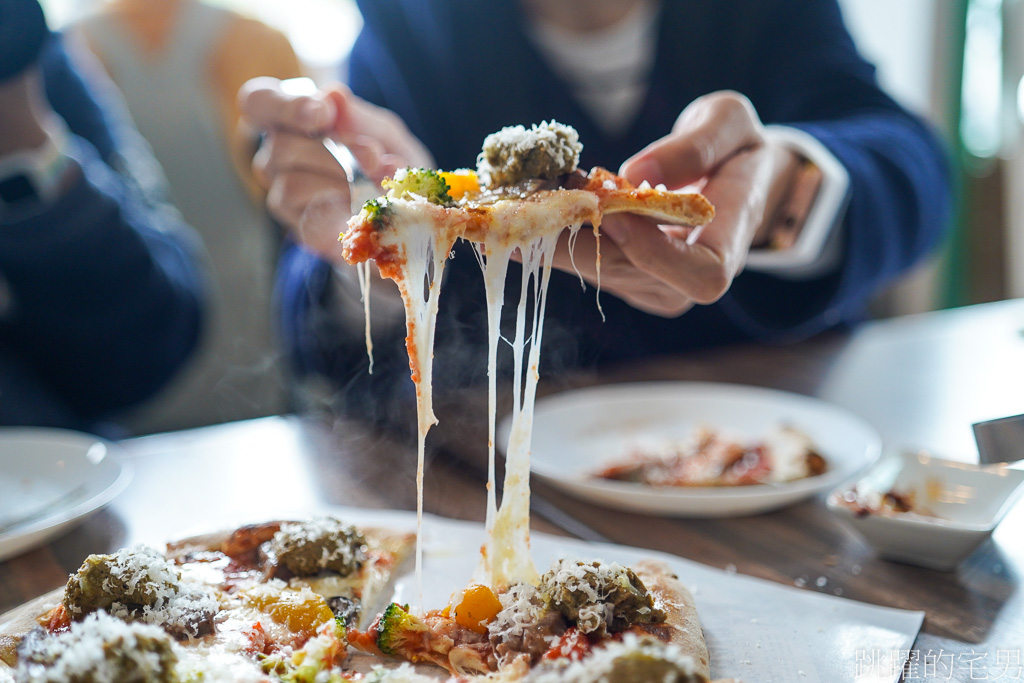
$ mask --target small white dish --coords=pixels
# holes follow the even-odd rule
[[[877,460],[882,445],[879,435],[866,422],[845,410],[821,400],[782,391],[734,384],[690,382],[652,382],[607,385],[553,395],[536,401],[530,470],[553,486],[582,499],[618,509],[673,517],[724,517],[757,514],[782,507],[824,492],[855,476]],[[692,434],[695,428],[706,426],[740,438],[759,440],[785,424],[807,434],[828,463],[827,473],[786,483],[728,487],[687,487],[657,486],[595,478],[594,473],[606,464],[623,459],[636,444],[659,439],[682,439]],[[499,427],[499,446],[507,442],[510,425],[508,416]]]
[[[855,483],[838,488],[829,495],[827,503],[830,510],[853,527],[885,558],[943,571],[952,571],[990,536],[1003,517],[1024,492],[1024,471],[1011,468],[1005,464],[979,465],[939,459],[926,454],[904,454],[887,457]],[[909,511],[899,512],[885,508],[879,511],[876,504],[880,496],[893,491],[901,498],[911,502]]]
[[[118,457],[120,446],[92,435],[66,430],[24,427],[0,428],[0,561],[14,556],[41,544],[105,505],[125,489],[131,478],[131,469]]]

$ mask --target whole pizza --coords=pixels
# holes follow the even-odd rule
[[[598,561],[558,560],[535,582],[498,588],[472,583],[440,608],[417,614],[407,605],[389,602],[391,582],[414,546],[414,534],[351,525],[330,516],[300,521],[270,522],[171,543],[161,550],[141,545],[87,558],[64,587],[0,618],[0,682],[186,682],[243,681],[265,682],[418,681],[672,681],[683,683],[709,681],[708,653],[691,595],[666,564],[651,560],[630,567]]]

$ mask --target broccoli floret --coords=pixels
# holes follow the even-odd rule
[[[551,120],[527,129],[522,126],[510,126],[486,137],[477,162],[477,170],[481,181],[487,188],[509,187],[525,181],[537,179],[552,180],[576,170],[582,148],[577,131],[571,127]]]
[[[385,196],[366,201],[362,209],[362,217],[376,228],[380,228],[385,225],[391,213],[391,209]]]
[[[382,186],[387,189],[387,197],[393,199],[405,198],[411,195],[416,195],[424,198],[431,203],[444,206],[451,206],[455,202],[448,193],[450,186],[436,170],[419,168],[403,168],[397,170],[393,178],[385,178],[382,182]]]
[[[427,626],[417,617],[411,614],[408,605],[404,606],[391,602],[379,618],[376,625],[377,635],[376,644],[379,650],[385,654],[393,655],[399,652],[411,634],[427,631]]]
[[[317,635],[306,642],[301,649],[289,655],[279,652],[264,657],[259,661],[263,673],[272,674],[283,683],[342,683],[351,679],[332,668],[343,661],[347,655],[346,651],[345,628],[339,625],[331,627],[325,625],[318,630]]]
[[[71,575],[66,585],[63,603],[72,618],[77,620],[89,613],[101,609],[106,610],[116,603],[124,604],[131,608],[155,605],[161,598],[166,599],[180,590],[180,574],[162,555],[150,548],[140,546],[109,555],[89,555],[75,574]]]

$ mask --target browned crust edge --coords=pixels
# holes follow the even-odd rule
[[[664,624],[659,625],[658,631],[667,635],[667,642],[678,647],[683,653],[692,657],[697,665],[698,677],[705,683],[710,680],[709,654],[692,594],[683,584],[672,568],[666,562],[650,559],[644,559],[633,565],[633,569],[656,599],[656,604],[666,612],[667,618]]]
[[[631,213],[646,216],[670,224],[697,227],[709,223],[715,215],[714,207],[704,195],[697,193],[683,193],[667,192],[650,189],[610,191],[601,198],[601,210],[604,215],[619,213]]]
[[[16,648],[22,637],[39,625],[38,618],[61,603],[63,596],[64,586],[29,601],[5,613],[0,616],[0,669],[13,667],[16,661]]]

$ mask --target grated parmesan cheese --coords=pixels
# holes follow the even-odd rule
[[[136,621],[146,624],[162,627],[172,633],[192,639],[202,634],[203,629],[217,613],[220,605],[216,597],[204,587],[195,583],[183,583],[177,592],[166,598],[160,598],[152,605],[145,605],[140,608],[117,602],[113,603],[109,609],[110,615],[126,621]]]
[[[549,180],[573,171],[577,168],[582,147],[577,131],[571,127],[554,121],[532,125],[530,130],[521,125],[506,127],[486,137],[477,160],[477,173],[484,187],[508,186],[527,180],[542,178]]]
[[[161,601],[167,601],[177,593],[180,575],[176,567],[154,548],[143,545],[122,549],[111,555],[90,555],[78,571],[70,577],[66,589],[65,605],[72,615],[80,615],[97,606],[103,607],[106,600],[128,602],[136,604],[154,604]],[[98,587],[103,595],[96,595]],[[99,586],[94,585],[101,578]],[[89,604],[96,601],[97,605]]]
[[[621,641],[611,641],[603,647],[596,649],[584,660],[570,661],[565,659],[546,662],[529,674],[525,680],[529,683],[620,683],[624,681],[648,681],[652,683],[693,683],[704,680],[698,673],[697,665],[692,657],[683,653],[679,648],[651,637],[640,637],[633,633],[626,633]]]
[[[88,615],[82,622],[73,623],[68,631],[33,640],[29,649],[19,660],[14,676],[15,682],[50,683],[65,683],[71,680],[88,680],[97,683],[145,683],[175,680],[172,671],[179,657],[173,642],[161,629],[147,625],[126,623],[103,612]]]
[[[375,666],[372,671],[368,674],[364,680],[365,683],[436,683],[437,677],[426,676],[417,672],[413,666],[407,663],[402,663],[399,667],[392,669],[386,669],[381,666]]]
[[[330,570],[346,576],[358,570],[365,559],[365,540],[356,528],[332,517],[318,517],[307,521],[285,523],[274,535],[270,543],[271,553],[295,574],[302,576],[312,575],[324,570]]]
[[[489,636],[502,641],[521,637],[529,627],[538,621],[546,608],[546,602],[536,587],[531,584],[525,583],[514,585],[498,596],[502,609],[488,625]]]

